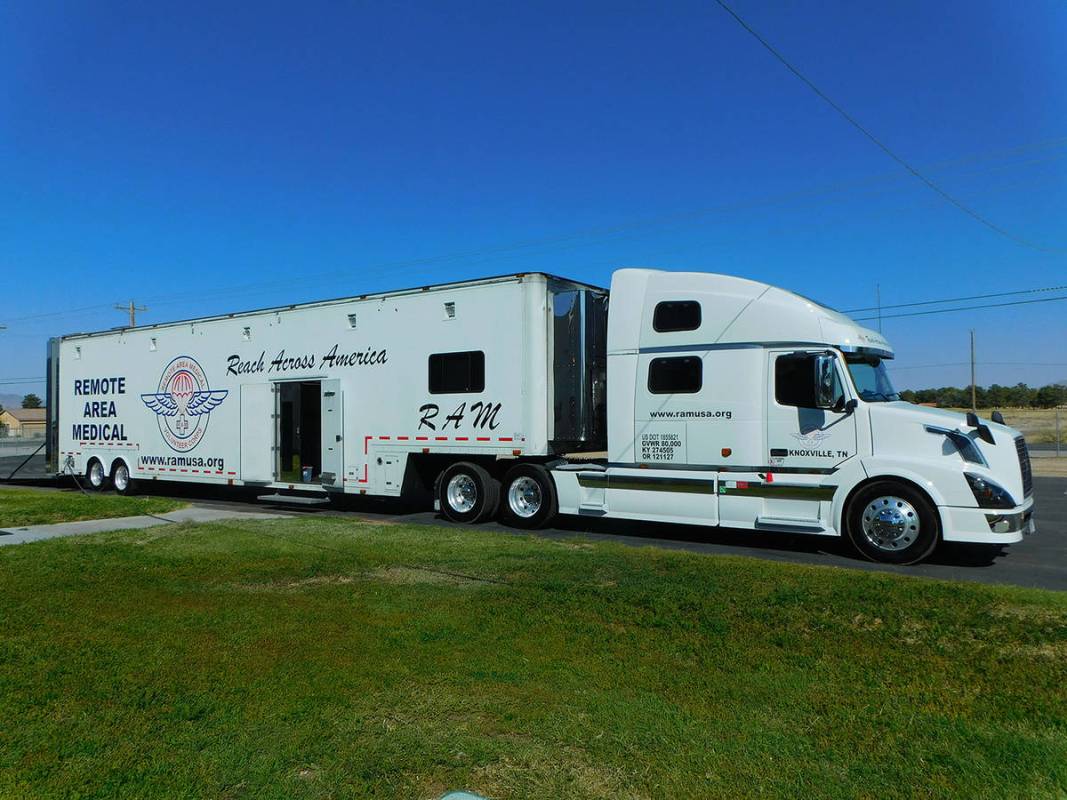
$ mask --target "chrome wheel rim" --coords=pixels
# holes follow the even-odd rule
[[[448,504],[456,513],[468,513],[475,507],[478,497],[477,485],[475,481],[469,474],[461,473],[456,475],[449,481],[446,492]]]
[[[517,516],[523,518],[530,518],[537,514],[543,503],[541,488],[537,481],[529,477],[523,476],[513,481],[508,488],[508,502],[510,510]]]
[[[114,477],[114,484],[117,491],[125,491],[129,484],[129,474],[128,469],[125,464],[120,464],[116,469]]]
[[[881,496],[869,503],[863,510],[862,529],[867,540],[878,549],[888,552],[897,552],[913,544],[921,532],[921,525],[919,515],[915,507],[906,500],[896,496]]]
[[[104,473],[102,465],[98,462],[94,462],[91,466],[89,472],[89,482],[94,488],[98,488],[102,486],[104,479]]]

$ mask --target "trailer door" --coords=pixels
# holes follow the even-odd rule
[[[323,486],[342,487],[344,442],[343,427],[343,410],[342,397],[339,380],[322,380],[321,385],[321,408],[322,462],[320,479]]]
[[[259,482],[268,483],[275,480],[275,460],[277,416],[276,405],[276,385],[268,383],[258,384],[246,384],[241,386],[241,409],[240,428],[241,450],[241,480],[247,482]]]

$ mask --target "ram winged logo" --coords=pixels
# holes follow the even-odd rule
[[[178,452],[188,452],[197,446],[205,434],[211,412],[221,404],[229,394],[228,390],[211,389],[203,370],[196,360],[188,356],[179,356],[170,362],[164,370],[156,392],[141,394],[141,398],[147,408],[155,413],[161,434],[169,446]]]
[[[807,444],[815,444],[827,438],[831,438],[832,434],[822,432],[817,430],[809,433],[792,433],[791,435],[800,442]]]

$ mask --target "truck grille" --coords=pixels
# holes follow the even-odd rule
[[[1032,493],[1032,470],[1027,446],[1023,436],[1020,436],[1015,439],[1015,443],[1021,469],[1024,497],[1029,497]]]

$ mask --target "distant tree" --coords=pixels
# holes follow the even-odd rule
[[[22,400],[22,408],[27,409],[36,409],[42,407],[42,401],[40,397],[35,394],[31,393],[24,396]]]
[[[1011,387],[994,384],[988,387],[977,387],[975,393],[977,407],[982,408],[1018,408],[1022,407],[1049,408],[1067,404],[1067,384],[1051,384],[1039,388],[1031,387],[1024,383],[1019,383]],[[940,407],[969,408],[971,403],[971,387],[947,387],[906,390],[901,393],[901,398],[913,403],[933,403]]]
[[[1067,402],[1067,387],[1052,385],[1048,385],[1038,389],[1032,401],[1032,405],[1041,408],[1052,408]]]

